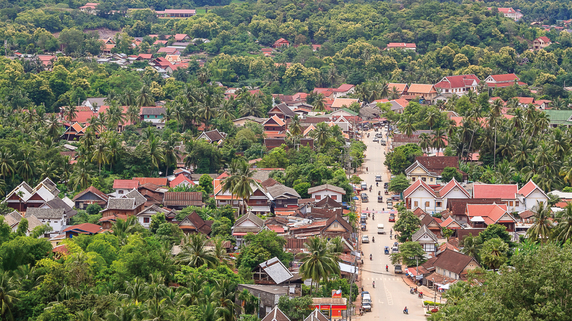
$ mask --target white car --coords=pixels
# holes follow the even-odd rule
[[[362,238],[362,243],[369,243],[369,239],[368,235],[363,235]]]

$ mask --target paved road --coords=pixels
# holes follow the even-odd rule
[[[365,291],[369,291],[373,300],[372,312],[366,312],[362,317],[358,317],[359,321],[396,320],[425,320],[424,311],[421,306],[422,300],[409,293],[409,288],[402,279],[400,274],[394,274],[389,256],[384,254],[384,247],[393,245],[394,240],[389,238],[389,230],[395,224],[388,222],[388,214],[377,213],[374,220],[369,217],[364,235],[369,235],[370,243],[362,244],[361,248],[364,254],[364,264],[362,268],[362,282]],[[386,207],[386,195],[384,195],[383,183],[376,187],[375,182],[375,175],[381,175],[384,182],[389,182],[390,175],[383,163],[385,158],[384,153],[388,147],[372,142],[376,131],[370,130],[370,138],[365,135],[364,141],[367,146],[366,158],[363,167],[369,170],[360,176],[369,186],[373,184],[373,190],[368,195],[370,199],[368,203],[362,203],[362,210],[366,209],[380,211]],[[387,234],[377,234],[377,224],[384,224]],[[377,203],[377,196],[379,190],[383,196],[384,203]],[[409,310],[409,315],[405,315],[401,312],[406,305]],[[389,272],[385,271],[385,264],[389,265]],[[371,238],[375,236],[376,243],[371,243]],[[369,254],[373,254],[373,261],[369,260]],[[375,289],[371,286],[375,280]],[[387,131],[383,130],[384,138]]]

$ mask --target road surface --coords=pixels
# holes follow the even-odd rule
[[[370,292],[373,301],[372,312],[365,312],[363,316],[356,318],[361,321],[396,320],[426,320],[422,306],[422,299],[409,293],[409,288],[402,279],[403,274],[395,274],[388,255],[384,255],[384,247],[392,245],[395,240],[390,240],[389,230],[395,224],[388,222],[389,214],[377,213],[374,221],[370,217],[367,222],[367,231],[361,232],[369,237],[370,243],[361,244],[361,249],[364,254],[364,265],[362,265],[362,283],[365,291]],[[363,141],[367,146],[365,161],[363,166],[364,172],[360,177],[366,182],[368,186],[373,185],[372,193],[368,191],[369,203],[361,203],[362,211],[366,209],[380,211],[384,208],[387,209],[383,186],[383,182],[389,182],[390,175],[383,163],[385,159],[384,151],[388,151],[389,146],[382,146],[378,143],[373,142],[375,131],[371,130],[364,135]],[[384,224],[386,234],[377,234],[377,224]],[[382,175],[382,181],[376,188],[375,181],[375,175]],[[377,199],[378,191],[381,191],[384,203],[378,203]],[[409,310],[409,315],[404,315],[402,311],[406,305]],[[389,265],[389,273],[385,269],[385,265]],[[384,128],[383,135],[386,141],[386,132]],[[368,260],[371,253],[374,260]],[[372,237],[375,237],[375,243],[371,242]],[[371,286],[375,280],[375,289]],[[369,132],[371,137],[366,137]]]

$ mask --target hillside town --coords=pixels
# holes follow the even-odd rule
[[[572,3],[568,1],[511,1],[463,3],[427,1],[392,3],[213,0],[62,2],[0,1],[1,30],[0,117],[0,320],[176,320],[248,321],[423,320],[567,320],[572,312],[567,283],[572,262],[572,69]]]

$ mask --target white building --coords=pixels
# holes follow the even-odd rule
[[[62,208],[55,209],[47,208],[28,208],[26,212],[26,218],[28,219],[32,216],[36,218],[43,224],[48,224],[52,229],[52,231],[46,234],[55,235],[60,233],[66,224],[65,210]]]
[[[507,212],[519,212],[527,210],[530,210],[539,203],[542,202],[546,203],[548,200],[548,196],[531,180],[520,189],[518,189],[518,184],[474,184],[473,189],[473,198],[480,198],[501,199],[503,203],[507,205]]]
[[[333,185],[325,184],[319,186],[313,187],[308,189],[308,194],[317,201],[327,197],[328,196],[334,200],[338,202],[342,202],[342,198],[347,192],[342,188]]]
[[[415,210],[417,207],[428,213],[435,214],[447,209],[447,201],[450,199],[470,199],[471,197],[470,193],[466,190],[454,179],[453,179],[445,185],[434,189],[428,185],[422,180],[417,180],[402,193],[405,200],[405,204],[408,209]]]

